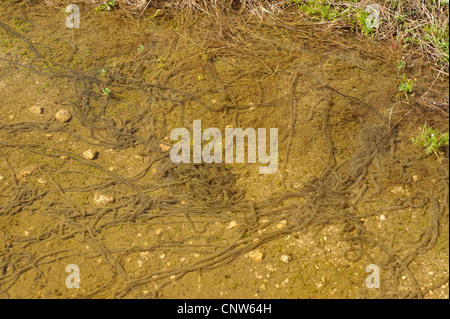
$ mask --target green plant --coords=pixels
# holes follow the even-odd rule
[[[449,60],[449,33],[448,26],[444,28],[440,27],[436,24],[426,24],[423,28],[425,34],[424,37],[424,41],[432,44],[442,53],[440,59],[441,64],[448,64]]]
[[[106,1],[101,5],[97,6],[94,10],[95,12],[104,11],[109,11],[115,8],[114,0],[109,0],[111,1]]]
[[[367,36],[368,35],[372,35],[374,28],[366,23],[369,16],[369,13],[361,10],[356,12],[356,18],[357,28],[363,33]]]
[[[401,70],[401,69],[405,69],[406,65],[406,62],[404,60],[400,60],[398,63],[398,64],[397,68]]]
[[[157,62],[159,62],[158,68],[161,70],[164,70],[165,68],[165,63],[164,65],[165,59],[161,57],[160,56],[157,60]]]
[[[295,0],[291,0],[291,3],[297,3],[300,11],[305,13],[311,16],[315,20],[325,19],[323,20],[333,21],[337,19],[341,14],[338,9],[335,9],[331,4],[326,1],[320,0],[322,1],[311,1]]]
[[[425,151],[427,155],[431,155],[434,152],[437,156],[437,151],[441,149],[445,146],[449,144],[449,133],[441,133],[436,129],[429,127],[425,124],[423,128],[422,133],[417,138],[413,138],[412,141],[415,144],[420,145],[426,148]]]
[[[105,75],[106,71],[105,69],[100,69],[102,70],[99,70],[100,75]]]
[[[24,31],[26,29],[30,26],[30,23],[26,23],[26,22],[20,19],[14,19],[13,22],[14,26],[15,24],[16,29],[20,31]]]
[[[112,91],[108,88],[104,88],[102,91],[104,96],[109,96],[111,92]]]
[[[413,89],[413,87],[415,80],[413,79],[407,79],[405,75],[403,75],[403,82],[401,83],[399,87],[399,91],[404,92],[407,94],[412,93]]]

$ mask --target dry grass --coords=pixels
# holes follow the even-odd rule
[[[394,51],[406,51],[404,58],[405,63],[412,65],[417,61],[428,61],[433,63],[442,71],[447,71],[449,67],[449,31],[448,22],[449,6],[446,0],[379,0],[375,2],[379,7],[381,25],[377,28],[371,29],[366,26],[365,22],[368,15],[365,11],[368,5],[375,4],[370,0],[349,1],[333,0],[175,0],[170,1],[162,0],[114,0],[114,9],[131,13],[136,17],[140,17],[145,13],[155,14],[155,9],[164,14],[174,14],[190,12],[191,16],[199,12],[209,15],[216,19],[222,14],[238,14],[247,13],[262,19],[269,17],[282,18],[287,16],[301,20],[305,19],[318,24],[327,24],[331,26],[349,28],[364,35],[388,41]],[[86,0],[82,1],[68,0],[43,0],[46,4],[63,8],[70,3],[81,3],[93,9],[105,3],[101,0]]]

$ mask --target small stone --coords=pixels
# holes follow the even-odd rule
[[[380,215],[380,220],[384,220],[387,218],[383,215],[384,214]]]
[[[281,222],[277,224],[277,227],[278,229],[282,229],[286,227],[287,226],[287,222],[286,220],[282,220]]]
[[[33,106],[29,108],[30,112],[36,115],[38,115],[42,114],[44,109],[43,108],[43,107],[36,105]]]
[[[159,145],[160,149],[164,152],[168,152],[167,151],[171,150],[171,146],[165,144],[161,144]]]
[[[56,113],[55,116],[56,120],[61,123],[64,123],[70,120],[72,116],[71,115],[66,109],[62,109]]]
[[[36,168],[35,166],[31,166],[31,167],[26,168],[21,171],[17,177],[19,180],[23,178],[31,175],[35,172]]]
[[[90,150],[86,150],[88,151],[83,152],[83,157],[88,160],[92,160],[96,158],[98,154],[98,152]]]
[[[287,254],[283,254],[280,259],[282,262],[287,264],[292,260],[292,256],[291,256]]]
[[[417,182],[419,178],[417,175],[414,175],[412,178],[414,182]]]
[[[160,228],[156,230],[155,233],[157,236],[161,235],[163,231],[163,230],[164,229]]]
[[[398,186],[394,187],[391,191],[393,194],[405,193],[405,191],[402,186]]]
[[[237,227],[238,225],[236,221],[231,221],[227,228],[227,229],[231,229]]]
[[[62,159],[60,160],[67,160],[68,158],[68,156],[64,155],[63,154],[60,158]]]
[[[6,178],[4,176],[0,175],[0,182],[1,182]]]
[[[249,252],[248,257],[249,257],[254,260],[254,261],[259,262],[264,258],[264,254],[258,250],[254,251]]]
[[[141,252],[140,255],[142,259],[147,260],[148,260],[149,256],[150,256],[150,252],[146,251],[147,252]]]
[[[113,196],[99,193],[96,192],[94,195],[94,200],[96,204],[101,205],[103,206],[114,202],[114,198]]]

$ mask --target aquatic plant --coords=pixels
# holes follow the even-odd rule
[[[441,133],[436,129],[429,127],[425,124],[423,128],[422,133],[416,138],[412,138],[412,142],[418,145],[425,147],[425,152],[428,156],[440,150],[444,147],[449,144],[449,133]]]
[[[110,1],[106,1],[101,5],[97,6],[94,10],[95,12],[104,11],[110,11],[115,8],[114,0],[108,0]]]
[[[403,75],[403,81],[400,85],[399,87],[399,91],[404,92],[407,94],[408,94],[412,93],[413,89],[413,87],[415,80],[413,79],[407,79],[405,75]]]
[[[104,88],[102,91],[104,96],[109,96],[111,92],[112,91],[108,88]]]

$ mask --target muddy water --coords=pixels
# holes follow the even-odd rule
[[[409,70],[412,76],[421,76],[409,101],[396,93],[400,79],[396,60],[402,52],[392,52],[389,47],[341,30],[310,25],[291,16],[265,21],[235,15],[213,19],[201,15],[149,13],[138,19],[121,11],[94,13],[90,8],[81,6],[81,28],[69,30],[65,25],[66,15],[57,7],[4,2],[0,8],[0,188],[0,291],[4,297],[21,298],[113,297],[206,298],[296,298],[418,297],[448,298],[448,154],[427,157],[420,147],[409,143],[426,121],[444,132],[449,128],[442,113],[425,111],[415,99],[425,95],[437,101],[448,99],[447,85],[418,66]],[[191,128],[194,120],[202,120],[202,128],[279,128],[279,169],[274,175],[259,174],[259,164],[239,164],[178,168],[171,167],[167,154],[171,129],[181,127]],[[362,143],[361,130],[377,126],[389,137],[378,142],[376,156],[370,153],[360,172],[355,169]],[[348,182],[340,194],[326,195],[334,186],[324,182],[325,192],[296,196],[301,191],[344,171],[361,179]],[[382,288],[368,289],[366,267],[372,263],[381,266]],[[66,287],[67,265],[76,265],[80,271],[80,289]],[[62,123],[54,115],[65,108],[73,117]],[[349,239],[347,229],[353,222],[359,230]],[[317,210],[309,216],[302,208],[315,206]],[[87,149],[98,154],[92,159],[85,159]],[[365,253],[355,258],[356,247],[362,247]]]

